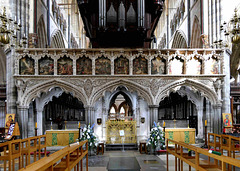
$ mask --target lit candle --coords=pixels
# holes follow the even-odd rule
[[[52,125],[52,120],[51,122],[51,127]]]
[[[37,121],[35,124],[35,128],[37,128]]]
[[[205,120],[205,126],[207,126],[207,120]]]
[[[163,124],[163,127],[165,127],[165,121]]]
[[[78,128],[80,128],[80,122],[78,122]]]

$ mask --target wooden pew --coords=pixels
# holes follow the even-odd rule
[[[208,133],[208,150],[212,149],[212,147],[214,151],[221,151],[221,135],[212,133]],[[217,160],[213,161],[216,163],[214,164],[217,164]],[[210,156],[209,158],[209,163],[210,161]],[[210,140],[212,139],[213,141]]]
[[[37,137],[39,138],[38,141],[38,157],[40,161],[41,157],[41,152],[43,148],[44,151],[44,156],[45,158],[47,153],[46,148],[47,147],[46,140],[46,135],[41,135]]]
[[[3,152],[1,152],[0,160],[3,160],[4,162],[4,171],[6,171],[7,166],[6,164],[8,160],[8,171],[14,171],[15,167],[15,159],[18,159],[19,161],[19,170],[22,167],[21,162],[21,140],[13,140],[11,141],[10,141],[3,143],[0,144],[0,148],[3,148]]]
[[[22,166],[24,166],[24,155],[25,157],[25,166],[29,165],[30,163],[30,161],[31,153],[35,154],[34,155],[34,162],[35,162],[37,158],[36,159],[37,154],[37,150],[39,150],[39,146],[38,141],[39,137],[37,135],[36,137],[32,137],[21,140],[21,145],[22,151],[21,149],[22,161]]]
[[[54,153],[48,157],[45,157],[29,165],[25,168],[24,168],[19,171],[42,171],[46,170],[71,171],[74,167],[74,170],[79,170],[79,161],[81,164],[81,171],[83,166],[82,163],[83,158],[86,156],[86,170],[88,171],[88,141],[87,140],[77,143],[72,144],[74,145],[70,145]],[[86,148],[85,152],[83,149],[83,145],[86,144]]]
[[[220,156],[213,154],[212,154],[205,150],[198,147],[193,146],[182,142],[178,142],[171,140],[168,139],[167,142],[167,171],[169,170],[168,165],[168,153],[169,153],[175,156],[175,169],[176,171],[178,166],[179,170],[183,170],[183,162],[187,163],[189,165],[189,169],[190,171],[192,166],[194,168],[197,170],[209,171],[211,170],[218,171],[222,170],[226,170],[226,164],[230,165],[231,166],[235,166],[240,167],[240,163],[239,160],[226,156]],[[201,154],[207,156],[216,160],[220,161],[221,165],[219,167],[215,162],[213,163],[210,162],[205,160],[200,160],[199,155]],[[183,150],[184,148],[189,149],[195,152],[195,156],[191,156],[195,158],[192,158],[188,157],[184,155],[183,154]],[[175,144],[175,148],[174,150],[169,148],[168,144],[171,142]],[[177,158],[180,159],[180,163],[181,162],[177,167]],[[180,153],[178,153],[178,149],[180,149]]]

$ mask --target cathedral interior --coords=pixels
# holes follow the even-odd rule
[[[65,167],[79,169],[80,165],[86,170],[115,170],[122,165],[122,170],[172,170],[203,169],[225,170],[227,163],[229,169],[240,170],[239,160],[240,122],[240,0],[234,0],[234,4],[226,0],[31,0],[0,0],[0,142],[0,169],[11,169],[11,160],[13,160],[13,169],[34,170],[48,170],[47,166],[40,166],[52,155],[61,161],[70,159],[68,157],[58,158],[56,153],[64,153],[60,147],[75,148],[77,142],[80,147],[76,148],[77,155],[75,165],[67,162],[63,166],[56,162],[51,165],[53,170]],[[42,149],[32,151],[24,152],[24,145],[14,146],[14,150],[23,148],[18,162],[14,163],[14,159],[9,159],[9,165],[5,165],[4,155],[12,155],[4,149],[4,143],[22,143],[26,140],[31,144],[41,144],[45,136],[45,156],[41,156]],[[210,164],[210,160],[205,166],[200,162],[192,163],[191,157],[199,158],[200,154],[214,159],[214,164]],[[205,154],[202,147],[222,155],[218,158],[211,154]],[[183,156],[186,151],[195,151],[190,157]],[[34,143],[30,142],[35,137],[39,137]],[[100,150],[102,158],[96,158]],[[223,146],[227,141],[229,150]],[[216,164],[217,159],[220,163],[221,167]],[[26,155],[26,163],[23,162]],[[46,151],[50,153],[47,157]],[[234,162],[230,162],[232,157]]]

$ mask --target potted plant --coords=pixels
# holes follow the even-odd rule
[[[154,122],[154,127],[151,129],[150,136],[148,139],[147,143],[148,147],[148,149],[151,149],[151,152],[149,153],[154,153],[154,154],[156,153],[156,149],[158,146],[162,149],[166,148],[165,147],[164,134],[161,127]]]
[[[82,136],[80,140],[82,141],[84,140],[88,140],[88,149],[90,153],[91,156],[91,151],[92,151],[96,150],[97,146],[97,139],[92,128],[94,127],[94,123],[90,128],[90,125],[86,126],[86,124],[83,130]]]

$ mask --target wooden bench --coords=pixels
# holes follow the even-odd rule
[[[4,171],[6,171],[7,165],[7,160],[8,162],[8,171],[14,171],[15,167],[15,159],[18,159],[19,161],[19,170],[22,166],[21,165],[21,149],[20,144],[21,146],[21,140],[13,140],[11,141],[10,141],[3,143],[0,144],[0,148],[3,148],[3,151],[1,153],[0,160],[3,160],[4,162]]]
[[[46,147],[47,147],[46,140],[46,135],[41,135],[37,137],[39,138],[38,141],[38,156],[40,160],[41,158],[41,152],[43,149],[44,155],[45,158],[47,154]]]
[[[211,170],[218,171],[222,170],[226,171],[226,164],[230,165],[231,166],[235,166],[240,167],[240,163],[239,160],[226,156],[220,156],[213,154],[212,154],[205,150],[185,143],[167,139],[167,171],[169,170],[168,165],[169,161],[168,160],[168,153],[169,153],[175,156],[175,169],[176,171],[179,167],[179,170],[183,170],[183,162],[187,163],[189,166],[189,170],[191,170],[191,166],[197,170],[209,171]],[[214,162],[213,163],[207,160],[201,160],[199,157],[200,154],[214,159],[215,160],[220,161],[220,166]],[[186,149],[191,150],[195,152],[195,156],[188,156],[184,155],[183,150],[184,149]],[[170,149],[169,145],[168,147],[169,142],[170,142],[176,145],[174,149]],[[178,165],[177,163],[177,159],[179,159]]]
[[[24,168],[24,155],[25,157],[25,166],[29,165],[30,163],[30,154],[33,153],[34,155],[34,162],[36,161],[37,157],[37,150],[39,150],[39,146],[38,141],[39,143],[39,138],[37,135],[36,137],[32,137],[21,140],[21,145],[22,151],[21,149],[22,161],[22,165]]]
[[[81,165],[81,171],[82,171],[83,167],[82,161],[85,156],[86,156],[86,171],[88,171],[88,141],[86,140],[81,142],[72,144],[54,153],[48,157],[45,157],[29,165],[25,168],[24,168],[19,171],[42,171],[46,170],[69,171],[74,168],[74,170],[79,170],[79,161]],[[82,150],[84,145],[85,145],[86,150]]]

